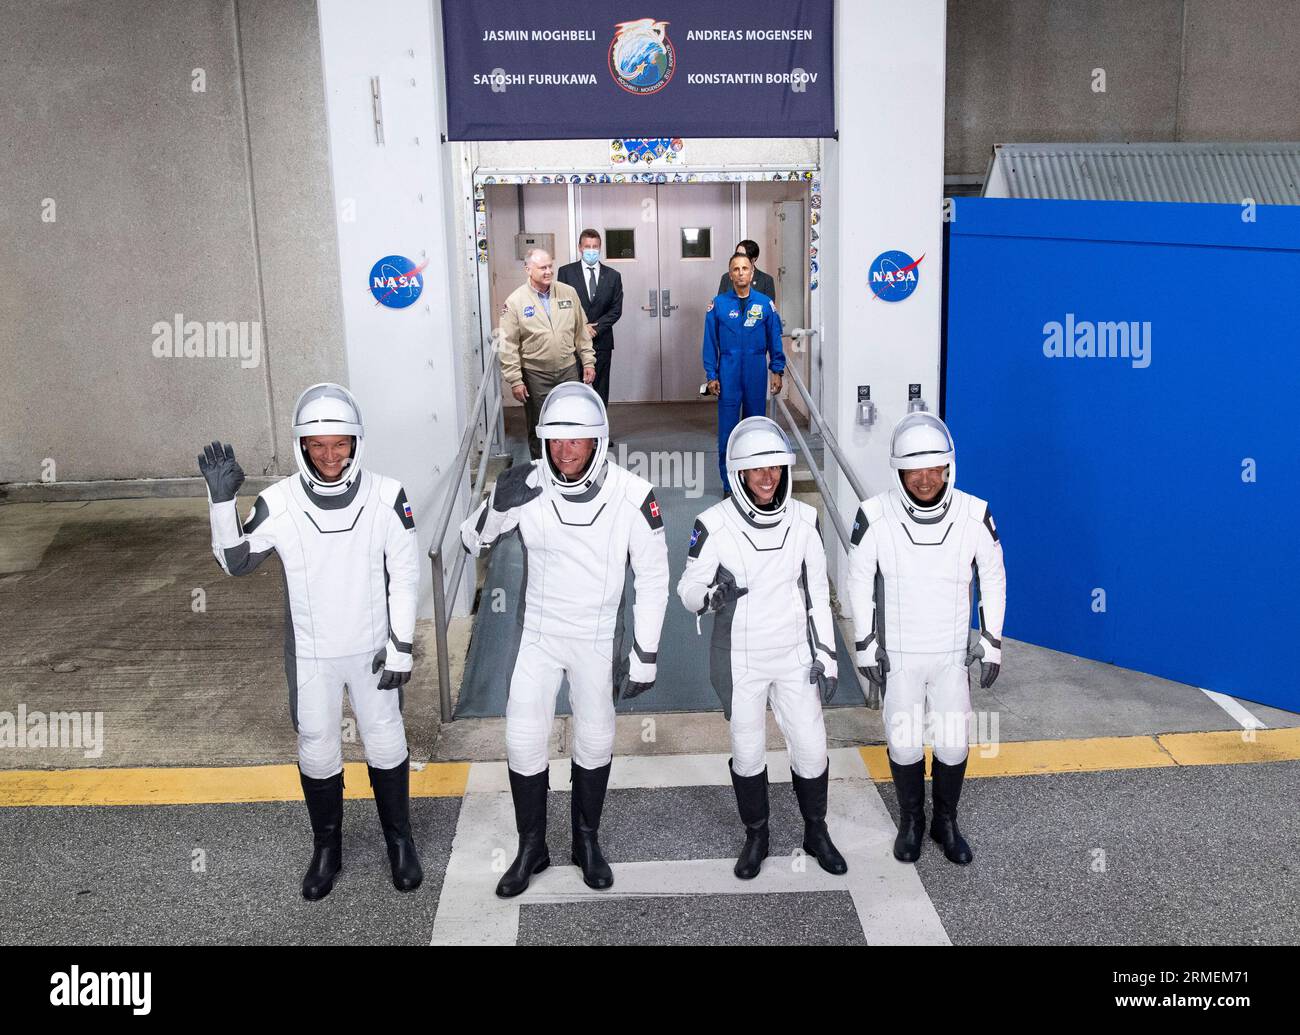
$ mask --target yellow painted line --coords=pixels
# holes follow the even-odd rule
[[[966,775],[973,777],[1017,776],[1069,772],[1086,772],[1183,766],[1234,764],[1300,760],[1300,729],[1272,729],[1077,739],[1006,742],[984,748],[972,744]],[[891,779],[886,746],[873,744],[859,749],[872,780],[887,781]],[[996,754],[986,757],[984,753],[996,749]]]
[[[74,806],[180,804],[217,804],[302,800],[302,790],[296,764],[234,767],[49,770],[0,770],[0,807],[29,806]],[[470,763],[432,763],[410,773],[411,797],[456,797],[465,795]],[[372,797],[366,766],[362,763],[345,764],[345,797],[357,799]]]
[[[1181,765],[1229,764],[1295,760],[1300,758],[1300,728],[1281,728],[1277,729],[1228,731],[1193,734],[1166,734],[1159,737],[1161,745]]]
[[[52,770],[0,770],[0,807],[33,806],[97,806],[167,804],[215,804],[301,800],[302,794],[296,765],[271,766]],[[1007,742],[996,745],[996,754],[985,757],[979,744],[972,747],[967,773],[971,778],[1300,760],[1300,728],[1204,732],[1146,736]],[[412,797],[461,797],[466,792],[470,763],[430,763],[410,774]],[[356,800],[372,796],[364,763],[350,763],[345,766],[345,797]],[[871,745],[858,749],[873,781],[891,780],[885,745]]]

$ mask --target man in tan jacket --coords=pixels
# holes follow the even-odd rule
[[[570,285],[554,282],[554,259],[545,249],[533,248],[527,252],[525,263],[528,279],[506,299],[501,318],[500,358],[502,374],[517,400],[525,404],[530,454],[533,459],[541,459],[541,445],[535,431],[541,409],[551,389],[559,383],[580,380],[591,385],[596,373],[595,353],[578,294]]]

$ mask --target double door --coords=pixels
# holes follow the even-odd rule
[[[735,184],[706,184],[583,184],[577,190],[576,226],[598,229],[603,239],[603,261],[621,274],[624,294],[623,316],[615,326],[610,398],[613,403],[697,400],[704,375],[701,354],[704,316],[738,239],[738,207]]]

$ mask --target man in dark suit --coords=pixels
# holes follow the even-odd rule
[[[744,240],[737,244],[735,253],[742,253],[748,255],[753,265],[753,276],[750,287],[764,295],[775,303],[776,299],[775,283],[771,275],[759,269],[756,262],[760,252],[758,244],[752,240]],[[720,279],[717,294],[721,295],[731,290],[733,286],[728,272],[723,274]]]
[[[574,288],[578,293],[592,338],[596,356],[596,373],[593,385],[603,402],[608,406],[611,362],[614,345],[613,326],[622,316],[623,292],[620,273],[599,261],[602,237],[595,229],[584,229],[580,235],[579,244],[581,260],[560,267],[557,276],[559,281]]]

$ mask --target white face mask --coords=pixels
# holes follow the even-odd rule
[[[589,265],[594,265],[599,261],[599,249],[592,249],[588,248],[583,250],[582,254],[584,262]]]

